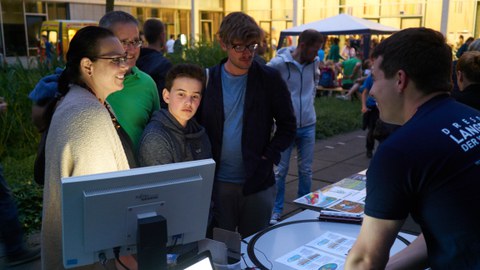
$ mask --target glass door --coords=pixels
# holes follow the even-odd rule
[[[27,40],[28,48],[28,56],[37,56],[40,49],[41,39],[40,34],[40,30],[42,22],[46,20],[46,15],[26,15],[26,26],[25,24]]]

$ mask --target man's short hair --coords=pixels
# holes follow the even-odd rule
[[[480,51],[480,39],[475,39],[477,40],[472,41],[468,47],[467,51]]]
[[[306,29],[308,30],[304,30],[300,35],[298,41],[299,44],[303,42],[308,47],[312,46],[319,42],[323,43],[324,39],[323,35],[319,32],[313,29]]]
[[[138,28],[138,23],[137,19],[130,14],[126,12],[122,11],[111,11],[107,13],[100,19],[99,24],[99,26],[106,28],[111,30],[111,29],[115,24],[120,23],[124,23],[124,24],[128,23],[132,23],[136,25]]]
[[[399,70],[403,70],[407,75],[415,84],[418,89],[425,94],[450,91],[452,88],[451,74],[452,70],[452,53],[451,49],[445,41],[444,37],[440,32],[427,28],[408,28],[395,33],[391,36],[380,43],[376,46],[372,55],[373,58],[383,57],[381,64],[378,68],[384,72],[386,78],[392,78]]]
[[[143,26],[143,31],[145,35],[145,40],[146,38],[147,42],[152,44],[157,42],[161,37],[161,35],[164,35],[164,25],[160,20],[156,19],[150,19],[146,20]]]
[[[263,38],[263,31],[252,17],[244,13],[240,12],[232,12],[223,19],[217,34],[218,38],[224,43],[228,45],[232,44],[235,40],[239,40],[247,42],[253,40],[259,44]]]
[[[478,51],[467,51],[460,57],[457,63],[456,68],[457,71],[461,71],[466,78],[471,82],[474,83],[480,83],[480,52]]]
[[[178,78],[190,78],[198,80],[203,87],[205,84],[205,71],[199,66],[195,64],[187,63],[182,63],[173,66],[167,73],[165,80],[165,87],[169,92],[173,85],[174,80]]]

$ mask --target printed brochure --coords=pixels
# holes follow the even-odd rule
[[[325,210],[329,210],[355,214],[363,217],[366,193],[366,177],[363,171],[362,173],[355,174],[333,184],[327,186],[319,190],[312,192],[293,201],[299,205],[306,208],[318,211]]]
[[[277,262],[284,264],[294,269],[303,270],[303,269],[328,270],[339,270],[344,268],[345,259],[349,251],[355,242],[355,238],[350,237],[328,231],[319,237],[308,243],[276,259]]]

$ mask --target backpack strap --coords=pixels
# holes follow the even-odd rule
[[[205,84],[205,89],[207,88],[209,80],[209,69],[207,68],[205,68],[205,79],[206,77]]]
[[[41,115],[37,120],[36,126],[41,133],[41,138],[37,150],[37,154],[35,158],[34,165],[34,178],[35,182],[41,186],[43,186],[45,181],[45,150],[47,137],[51,121],[54,113],[56,109],[58,103],[64,96],[57,92],[55,96],[49,100],[43,107]]]

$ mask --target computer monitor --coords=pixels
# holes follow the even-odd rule
[[[180,263],[174,267],[174,270],[214,270],[214,267],[211,254],[209,250],[205,250],[205,251],[191,257]]]
[[[142,265],[146,265],[144,258],[165,262],[166,256],[157,253],[165,253],[165,246],[191,243],[205,238],[208,220],[215,167],[215,162],[211,159],[201,160],[146,167],[108,173],[62,178],[61,193],[63,249],[63,262],[66,269],[90,264],[115,257],[114,249],[120,250],[120,255],[137,254],[140,270]],[[153,256],[146,252],[154,252]]]

